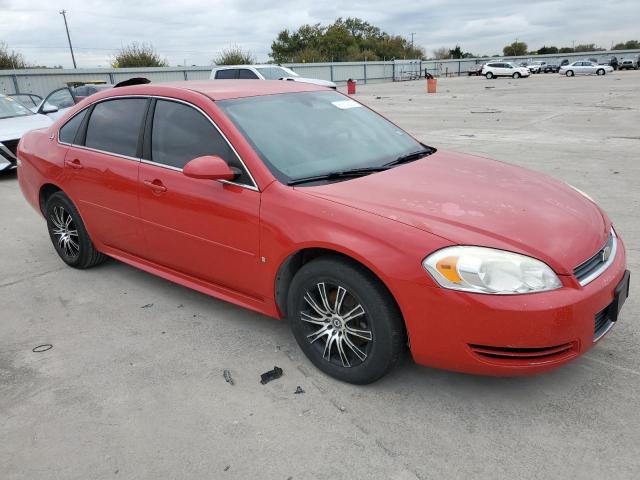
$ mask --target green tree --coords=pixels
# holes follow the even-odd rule
[[[599,48],[593,43],[589,44],[580,44],[575,46],[573,50],[575,52],[582,52],[599,51],[603,51],[606,49],[600,48]]]
[[[537,54],[541,55],[548,54],[557,54],[558,52],[558,48],[554,46],[544,46],[537,50]]]
[[[640,49],[640,41],[636,40],[630,40],[628,41],[616,44],[613,48],[613,50],[637,49]]]
[[[242,49],[239,45],[233,45],[225,49],[224,49],[213,59],[213,63],[217,65],[229,65],[252,64],[256,63],[256,57],[251,51]]]
[[[7,45],[4,41],[0,41],[0,70],[9,69],[20,69],[27,68],[27,65],[22,54],[14,51],[10,51]]]
[[[317,62],[328,61],[370,60],[400,58],[424,58],[424,50],[420,47],[412,47],[411,43],[403,37],[390,35],[362,19],[349,17],[345,19],[339,18],[332,24],[324,26],[320,24],[308,25],[303,25],[294,31],[282,30],[272,43],[270,56],[276,63],[290,62],[313,61]]]
[[[146,67],[164,67],[168,66],[166,59],[160,58],[152,44],[134,42],[122,48],[115,56],[111,62],[112,67],[117,68]]]
[[[527,51],[528,51],[528,47],[526,43],[516,41],[509,45],[508,45],[503,48],[503,56],[517,56],[526,55]]]
[[[463,58],[463,52],[460,46],[456,45],[457,46],[453,49],[449,50],[450,58],[457,59]]]
[[[558,53],[573,53],[574,51],[574,49],[570,47],[563,47],[559,49]]]

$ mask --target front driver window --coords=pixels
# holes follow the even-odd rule
[[[71,107],[76,104],[70,92],[67,88],[65,88],[53,92],[47,97],[45,101],[45,105],[52,106],[61,109]]]
[[[239,183],[253,185],[239,160],[224,138],[207,118],[197,110],[185,104],[166,100],[157,100],[153,120],[151,139],[151,160],[157,163],[181,169],[191,160],[200,156],[213,155],[218,156],[225,160],[229,165],[239,169],[243,172],[234,182]]]

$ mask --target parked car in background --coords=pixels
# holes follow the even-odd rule
[[[569,60],[570,59],[563,59],[560,63],[559,65],[560,67],[565,66],[571,63]]]
[[[589,74],[604,75],[607,73],[613,72],[613,68],[609,65],[599,65],[590,61],[579,61],[563,66],[559,69],[559,73],[570,77],[576,75],[591,75]]]
[[[35,112],[35,110],[42,101],[42,97],[38,95],[30,93],[19,93],[14,94],[8,94],[7,96],[15,99]]]
[[[487,79],[490,79],[500,77],[508,77],[517,78],[530,76],[530,72],[528,68],[519,66],[509,62],[489,62],[483,66],[482,73]]]
[[[94,81],[85,83],[80,81],[73,81],[67,82],[67,86],[56,89],[49,93],[44,100],[43,99],[35,110],[38,113],[46,115],[53,119],[56,119],[63,115],[68,109],[88,97],[96,93],[118,87],[150,83],[149,79],[141,77],[134,77],[113,85],[100,81]]]
[[[337,85],[333,82],[325,80],[302,77],[289,68],[278,65],[265,64],[263,65],[243,65],[221,66],[215,66],[211,72],[210,79],[214,80],[227,79],[250,79],[273,80],[282,80],[313,84],[336,89]]]
[[[543,69],[543,73],[557,73],[559,70],[560,66],[557,64],[545,64],[544,68]]]
[[[591,349],[615,325],[630,288],[625,247],[607,214],[584,194],[564,183],[512,164],[428,147],[370,109],[339,92],[302,82],[220,80],[132,86],[98,93],[73,108],[49,128],[25,134],[18,147],[18,181],[27,202],[44,217],[55,252],[71,267],[85,269],[103,262],[106,255],[182,285],[275,318],[287,320],[302,351],[323,373],[359,385],[377,380],[398,364],[407,345],[416,363],[478,374],[501,375],[535,374],[563,365]]]
[[[33,129],[37,129],[50,126],[53,120],[44,115],[37,114],[14,98],[0,94],[0,171],[6,171],[15,169],[17,165],[16,154],[16,150],[20,139],[27,132]]]
[[[540,61],[535,61],[528,64],[527,67],[532,74],[536,74],[541,73],[546,65],[546,62]]]
[[[639,67],[638,63],[638,59],[633,60],[635,59],[624,58],[619,62],[618,69],[621,70],[630,70],[632,69],[637,70]]]
[[[470,67],[468,71],[467,70],[468,76],[478,76],[482,75],[482,71],[484,64],[478,64]]]

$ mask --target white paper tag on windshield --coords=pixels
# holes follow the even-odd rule
[[[338,108],[343,109],[357,108],[362,107],[362,105],[352,100],[346,100],[342,101],[336,101],[331,103]]]

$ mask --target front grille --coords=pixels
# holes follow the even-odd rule
[[[577,346],[576,342],[570,342],[564,344],[546,347],[529,347],[525,348],[507,347],[501,347],[471,344],[469,346],[473,353],[488,360],[504,364],[519,365],[525,365],[546,362],[558,361],[575,354]]]
[[[615,254],[616,243],[614,234],[611,233],[605,245],[601,248],[591,257],[576,267],[573,272],[578,281],[583,285],[592,280],[591,276],[597,273]]]
[[[16,157],[17,147],[19,142],[19,138],[15,140],[7,140],[0,143],[0,155],[7,159],[12,163],[16,164]]]

